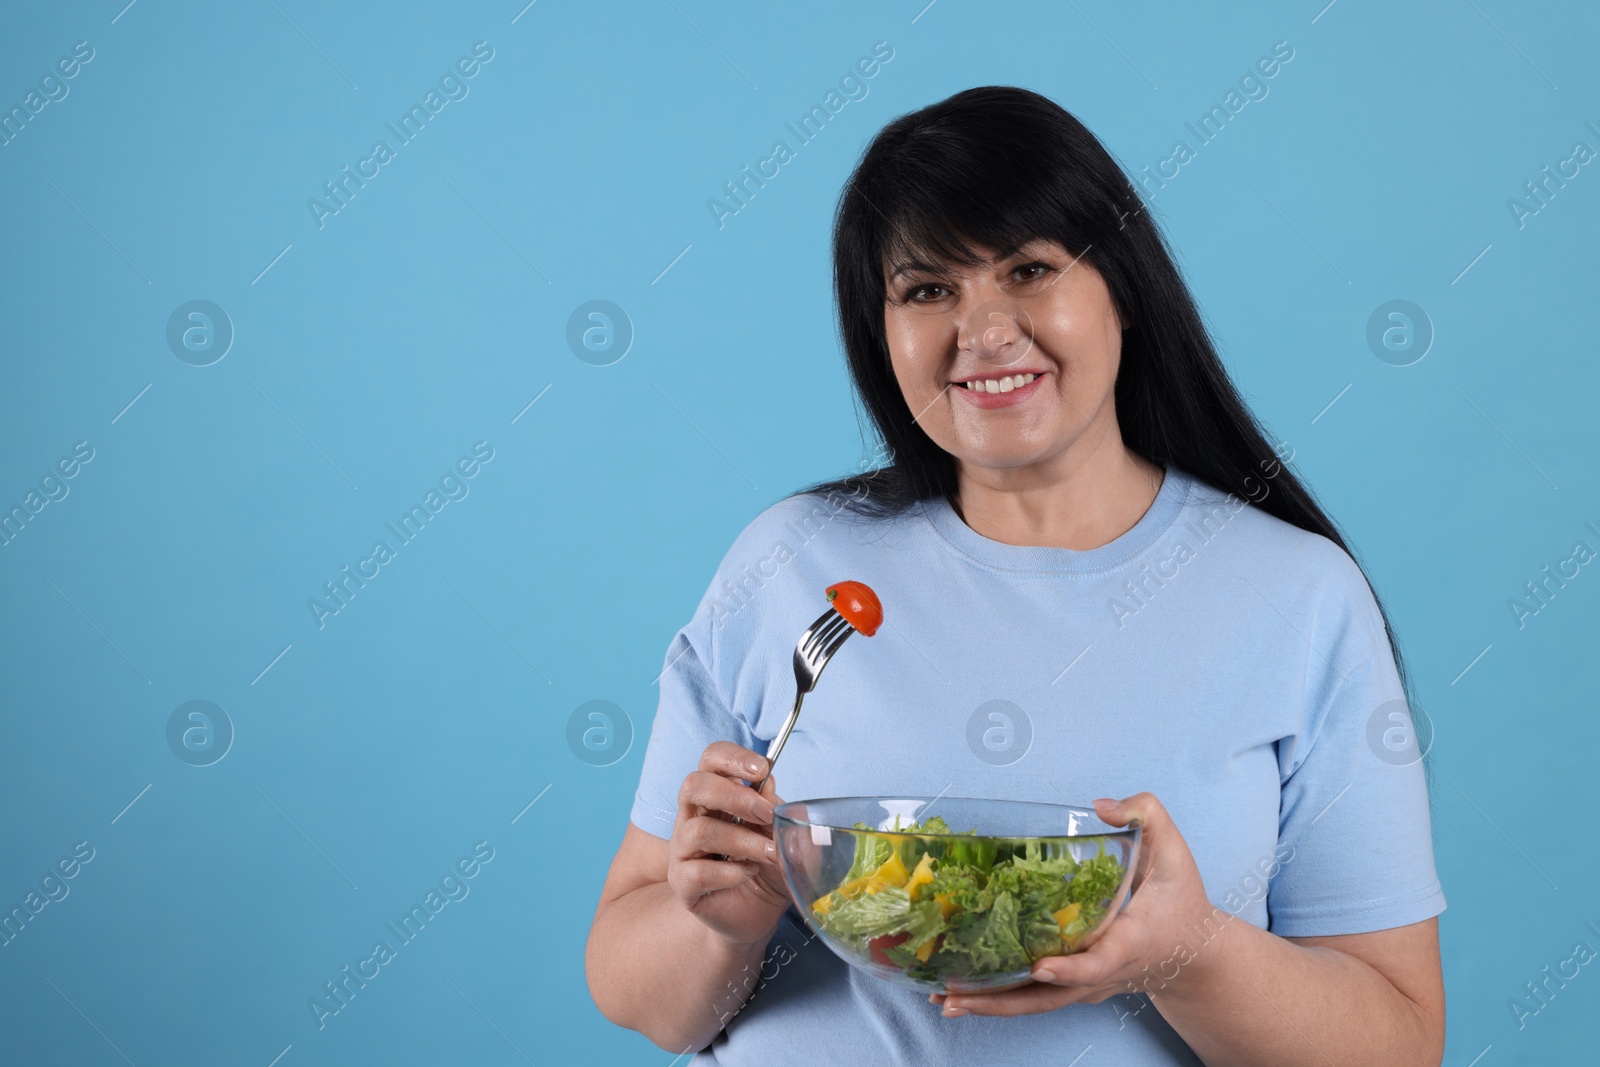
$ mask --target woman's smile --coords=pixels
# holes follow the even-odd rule
[[[986,409],[1013,407],[1022,404],[1042,389],[1047,371],[1024,371],[1005,375],[985,374],[952,381],[953,391],[977,408]]]

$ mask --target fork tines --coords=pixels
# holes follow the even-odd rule
[[[800,644],[801,654],[812,664],[829,659],[852,631],[853,627],[835,610],[831,608],[812,624],[803,637]]]

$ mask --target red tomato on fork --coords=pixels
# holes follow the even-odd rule
[[[872,637],[883,621],[882,606],[875,592],[866,584],[855,581],[843,581],[828,587],[825,592],[831,605],[852,627],[866,636]]]

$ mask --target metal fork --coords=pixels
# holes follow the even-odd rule
[[[777,759],[797,720],[805,695],[813,690],[823,669],[849,636],[858,631],[834,609],[830,608],[805,631],[798,642],[793,655],[793,665],[796,681],[797,693],[793,707],[767,751],[768,768],[766,775],[750,784],[758,793],[771,775]],[[732,821],[738,825],[744,821],[735,815]]]
[[[793,707],[767,752],[768,767],[767,774],[750,785],[759,792],[772,773],[773,767],[798,717],[804,696],[813,690],[823,669],[849,636],[858,631],[834,609],[830,608],[812,624],[799,639],[793,655],[793,666],[796,680],[797,694]]]

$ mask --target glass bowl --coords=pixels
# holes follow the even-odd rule
[[[1118,829],[1101,821],[1092,808],[1061,804],[941,797],[843,797],[786,802],[775,809],[774,830],[782,872],[795,907],[823,942],[848,964],[893,983],[926,992],[965,992],[1003,989],[1027,983],[1036,959],[1081,951],[1096,942],[1126,901],[1141,839],[1138,825]]]

